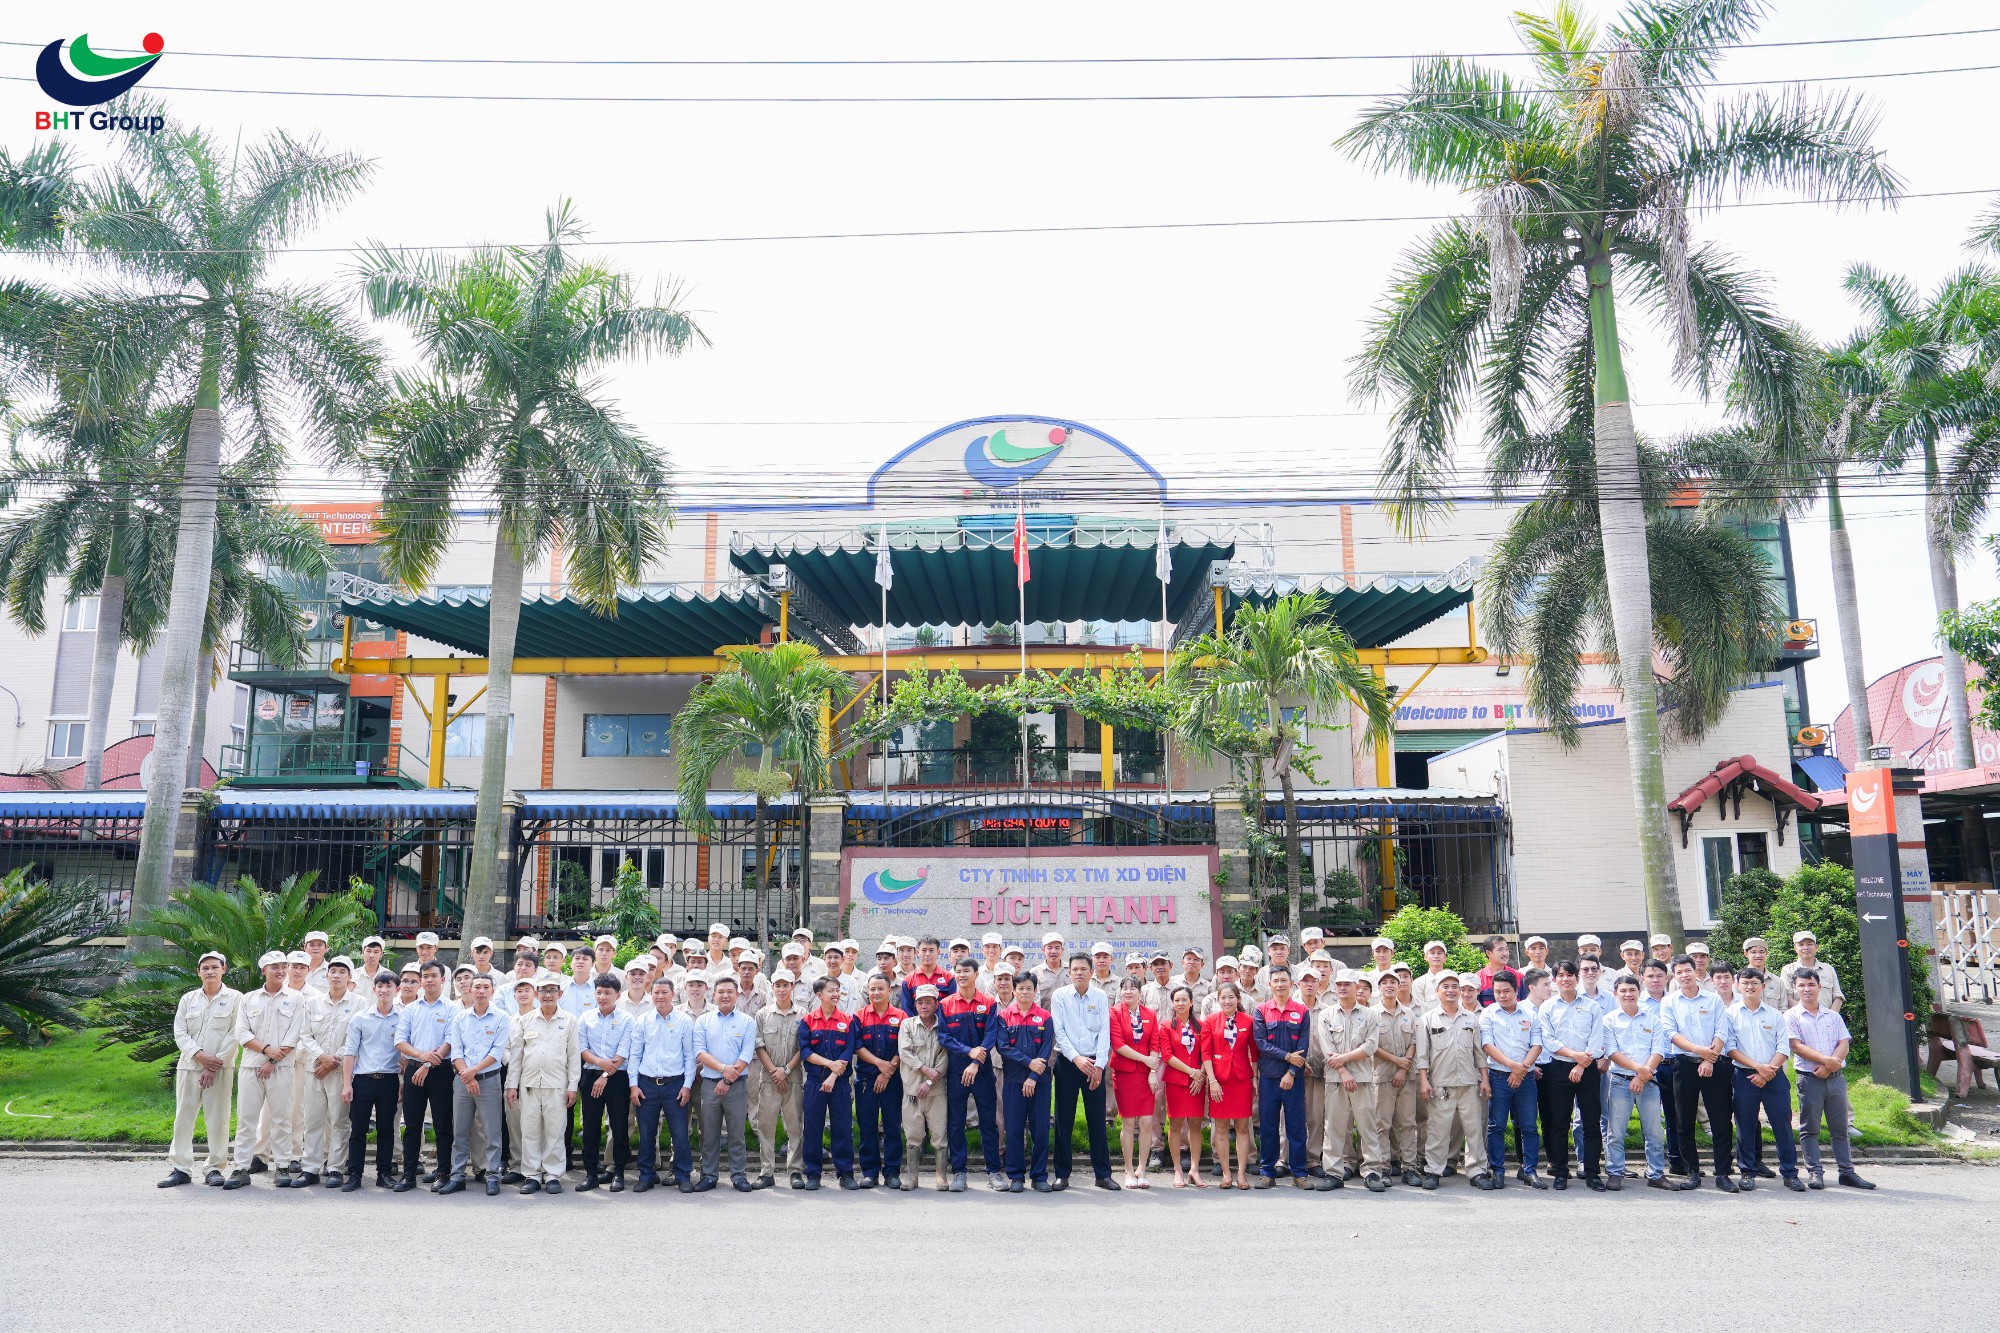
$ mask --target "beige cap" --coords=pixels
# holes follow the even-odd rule
[[[797,985],[798,978],[789,968],[781,968],[772,974],[771,980],[774,985],[780,982]]]
[[[1746,951],[1754,947],[1762,947],[1768,951],[1770,946],[1762,936],[1752,936],[1743,941],[1743,949]]]
[[[1592,945],[1602,948],[1602,942],[1600,938],[1593,934],[1583,934],[1578,937],[1577,942],[1577,946]]]
[[[1637,939],[1629,939],[1620,944],[1620,952],[1630,951],[1645,952],[1645,946],[1643,942]]]
[[[1800,943],[1807,940],[1811,940],[1817,943],[1816,935],[1811,930],[1800,930],[1793,934],[1792,941],[1795,946]]]
[[[197,966],[211,958],[221,961],[226,967],[228,963],[226,956],[218,951],[210,950],[201,954],[197,961]]]
[[[1689,955],[1699,954],[1705,956],[1710,954],[1709,946],[1703,941],[1698,940],[1689,943],[1686,950]]]
[[[1350,968],[1342,968],[1334,977],[1335,984],[1353,984],[1362,981],[1362,974]]]
[[[313,930],[306,933],[302,942],[307,944],[316,940],[322,943],[329,943],[329,935],[324,930]]]
[[[1063,936],[1060,932],[1051,931],[1045,933],[1042,937],[1041,941],[1044,946],[1051,943],[1061,944],[1066,943]]]
[[[1018,944],[1010,944],[1003,949],[1003,957],[1015,957],[1026,958],[1026,953],[1024,947]]]
[[[1663,933],[1656,933],[1650,936],[1650,944],[1654,946],[1666,945],[1671,946],[1673,942],[1671,936]]]
[[[926,983],[918,986],[913,993],[913,998],[918,999],[927,997],[935,999],[938,997],[938,991],[935,985]]]
[[[438,934],[432,931],[421,931],[415,936],[414,943],[420,946],[424,945],[435,946],[440,942]]]
[[[1524,942],[1524,948],[1536,944],[1540,944],[1546,947],[1549,944],[1546,938],[1538,935],[1534,935],[1527,938]]]
[[[474,937],[469,947],[475,950],[481,948],[485,948],[489,949],[493,948],[493,941],[488,937],[484,936]]]
[[[1442,941],[1436,940],[1429,940],[1423,947],[1423,952],[1427,954],[1433,949],[1441,951],[1448,952],[1448,948]]]
[[[637,955],[626,963],[623,970],[625,974],[629,975],[635,972],[643,973],[649,970],[649,963],[646,955]]]
[[[1302,929],[1300,938],[1302,943],[1305,941],[1325,938],[1325,932],[1320,928],[1315,926]]]
[[[1395,948],[1395,941],[1387,937],[1378,937],[1371,943],[1371,950],[1379,948],[1386,948],[1392,950]]]
[[[1093,957],[1100,955],[1113,956],[1115,952],[1108,941],[1099,941],[1092,944],[1089,951]]]

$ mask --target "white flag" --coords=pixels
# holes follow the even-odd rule
[[[893,569],[889,538],[889,531],[885,522],[881,529],[874,575],[874,581],[886,591],[893,586]]]
[[[1155,564],[1156,576],[1161,585],[1170,584],[1172,573],[1171,556],[1166,525],[1163,518],[1159,525]]]

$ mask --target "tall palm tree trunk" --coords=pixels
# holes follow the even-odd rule
[[[754,856],[753,871],[755,878],[754,909],[756,913],[756,937],[760,948],[767,943],[766,922],[768,911],[768,876],[766,868],[766,799],[761,791],[756,794],[753,833]],[[771,748],[764,746],[764,755],[768,757]]]
[[[192,705],[193,719],[185,773],[185,787],[200,788],[205,747],[208,735],[208,716],[214,685],[215,661],[211,654],[204,652]]]
[[[1850,538],[1846,525],[1837,476],[1829,474],[1826,485],[1829,522],[1829,548],[1837,624],[1854,738],[1854,754],[1850,756],[1854,768],[1867,761],[1874,742],[1868,705],[1857,588]]]
[[[501,877],[501,859],[506,835],[503,820],[515,655],[525,558],[504,520],[496,532],[489,605],[488,664],[484,739],[471,865],[464,894],[461,938],[467,940],[480,935],[496,937],[503,933],[511,883]],[[443,719],[433,719],[433,725],[443,726]]]
[[[1302,927],[1301,878],[1302,849],[1296,792],[1291,765],[1287,763],[1279,767],[1284,813],[1286,849],[1287,939],[1297,941]]]
[[[1666,812],[1662,733],[1652,661],[1653,625],[1648,549],[1637,442],[1618,338],[1609,259],[1598,259],[1589,266],[1589,296],[1595,367],[1595,464],[1607,586],[1625,704],[1627,745],[1649,931],[1682,937],[1682,915]]]
[[[107,739],[109,716],[122,638],[120,632],[126,585],[119,536],[114,532],[112,557],[100,589],[98,627],[94,648],[85,739],[83,789],[95,791],[101,789],[103,774],[103,754]]]
[[[1926,543],[1935,608],[1940,619],[1946,611],[1958,611],[1955,565],[1935,445],[1926,443],[1924,453],[1926,504]],[[1946,686],[1947,715],[1951,733],[1953,769],[1961,770],[1973,768],[1977,762],[1971,732],[1965,665],[1962,656],[1948,643],[1939,643]]]
[[[134,879],[132,917],[135,928],[166,903],[171,892],[185,884],[193,869],[193,849],[178,857],[174,845],[184,785],[186,756],[191,737],[194,687],[203,662],[204,630],[208,612],[222,440],[219,380],[220,336],[209,334],[185,452],[171,596],[163,650],[165,654],[153,758]],[[146,944],[135,930],[133,947]]]

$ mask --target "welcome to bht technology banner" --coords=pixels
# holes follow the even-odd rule
[[[1121,970],[1125,953],[1164,949],[1176,960],[1188,945],[1198,945],[1212,963],[1222,936],[1220,899],[1213,887],[1218,851],[1212,846],[1156,847],[849,849],[842,854],[841,906],[852,910],[845,933],[859,941],[868,956],[886,935],[965,937],[975,942],[989,930],[1025,947],[1031,962],[1039,960],[1043,934],[1059,930],[1073,949],[1108,940],[1118,953]]]

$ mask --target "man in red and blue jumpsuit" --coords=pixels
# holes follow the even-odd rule
[[[989,1029],[998,1004],[992,997],[976,992],[977,963],[968,957],[956,968],[956,991],[939,1006],[938,1039],[947,1052],[946,1091],[947,1136],[951,1171],[950,1192],[963,1192],[969,1147],[967,1136],[967,1101],[977,1108],[990,1189],[1005,1188],[1000,1166],[1000,1138],[994,1075],[990,1060]]]
[[[904,977],[897,1003],[906,1016],[915,1014],[915,992],[918,985],[929,984],[935,986],[940,996],[949,999],[955,988],[955,972],[940,962],[940,943],[935,936],[925,936],[917,942],[917,966]]]
[[[1053,1079],[1051,1068],[1056,1053],[1052,1015],[1036,1004],[1037,989],[1028,983],[1015,987],[1015,1002],[997,1011],[991,1028],[993,1048],[1002,1061],[1003,1116],[1006,1128],[1005,1167],[1009,1192],[1023,1193],[1025,1179],[1031,1174],[1036,1192],[1052,1192],[1048,1177]],[[1023,1160],[1029,1133],[1032,1137],[1032,1165]]]
[[[903,1091],[898,1052],[899,1030],[907,1014],[889,1003],[890,982],[879,973],[868,978],[868,1004],[857,1013],[855,1104],[859,1143],[860,1189],[875,1188],[884,1173],[894,1187],[901,1177],[903,1142],[901,1114]]]
[[[841,1189],[858,1189],[853,1173],[853,1100],[850,1073],[857,1041],[858,1025],[854,1016],[839,1009],[841,994],[839,979],[829,976],[816,979],[813,988],[817,1005],[800,1022],[799,1035],[803,1083],[803,1163],[806,1190],[820,1189],[825,1149],[822,1139],[830,1125],[833,1162]]]
[[[1309,1015],[1303,1006],[1291,998],[1292,980],[1288,971],[1275,965],[1269,970],[1272,999],[1255,1010],[1252,1033],[1258,1058],[1260,1177],[1256,1188],[1267,1189],[1276,1185],[1279,1121],[1282,1114],[1289,1167],[1294,1186],[1311,1189],[1306,1159],[1305,1090],[1307,1049],[1310,1037]]]

